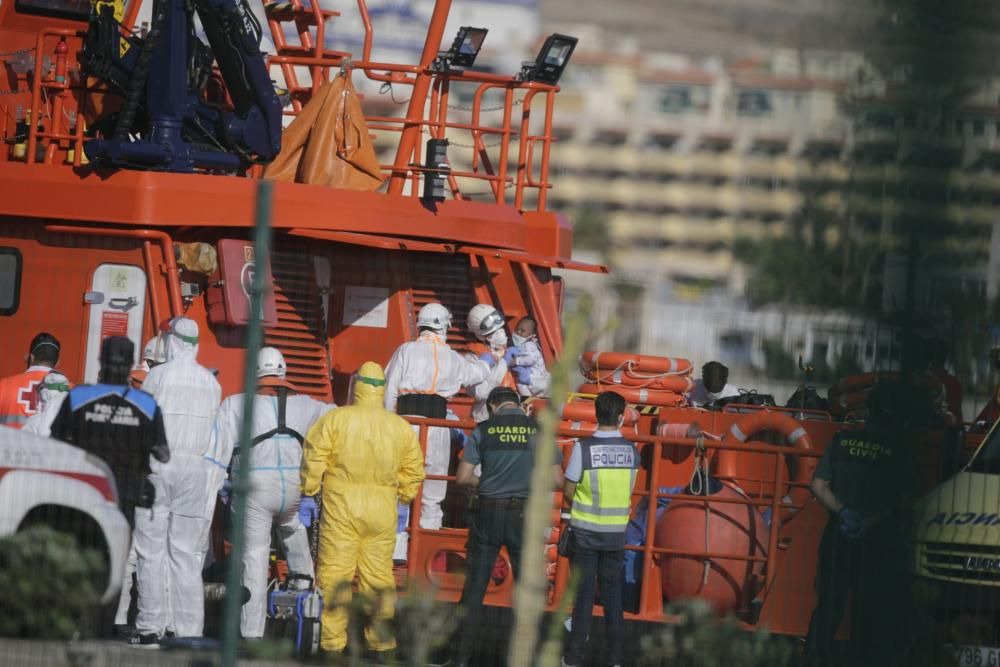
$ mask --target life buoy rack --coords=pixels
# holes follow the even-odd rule
[[[584,370],[614,370],[628,368],[635,373],[654,374],[682,375],[689,374],[692,370],[693,366],[690,360],[682,358],[675,358],[612,352],[588,351],[582,354],[580,363]]]
[[[580,386],[577,391],[583,394],[599,394],[606,391],[613,391],[619,394],[629,403],[636,405],[671,407],[685,404],[685,398],[680,394],[670,391],[630,387],[618,385],[585,383]]]
[[[795,420],[787,415],[778,412],[761,411],[748,414],[731,425],[723,437],[723,442],[732,447],[719,450],[716,457],[716,474],[720,477],[732,479],[739,476],[737,463],[740,446],[752,436],[763,431],[776,431],[784,437],[786,444],[799,450],[808,452],[815,450],[812,441],[805,429]],[[796,468],[795,478],[788,480],[796,484],[790,488],[788,495],[794,504],[803,505],[809,500],[811,493],[809,487],[815,467],[815,459],[804,457]],[[797,513],[798,509],[784,508],[780,514],[781,522],[787,522]],[[777,493],[779,480],[775,480],[775,488]]]

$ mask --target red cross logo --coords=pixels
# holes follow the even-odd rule
[[[28,415],[32,415],[38,412],[39,407],[39,393],[35,390],[40,381],[35,381],[20,390],[17,400],[18,404],[22,405],[24,412]]]

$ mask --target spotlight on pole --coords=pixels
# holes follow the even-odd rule
[[[531,81],[551,85],[556,85],[569,61],[571,55],[578,41],[575,37],[555,33],[549,36],[544,43],[535,61],[523,63],[519,78],[523,81]]]
[[[472,67],[481,49],[487,33],[487,29],[468,26],[463,26],[459,29],[454,41],[448,51],[440,52],[432,65],[434,71],[443,72],[455,68],[468,68]]]

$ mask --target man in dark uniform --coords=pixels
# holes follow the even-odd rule
[[[487,403],[490,418],[478,424],[466,445],[456,476],[457,483],[478,490],[471,504],[471,516],[467,546],[467,568],[461,603],[464,613],[453,648],[452,666],[469,665],[484,597],[500,547],[506,546],[510,556],[514,578],[518,578],[525,505],[529,496],[538,427],[536,420],[523,413],[517,391],[500,385],[488,394]],[[561,453],[557,451],[553,472],[555,484],[562,484]],[[477,465],[481,465],[481,474],[478,478],[474,472]]]
[[[137,505],[150,506],[152,499],[147,478],[151,453],[160,462],[169,461],[169,452],[161,412],[152,396],[141,390],[129,388],[128,379],[133,363],[134,345],[128,337],[114,336],[103,340],[100,356],[101,366],[98,384],[77,386],[70,391],[52,425],[51,437],[70,443],[100,457],[111,469],[115,477],[120,507],[130,525],[134,526],[134,510]]]
[[[886,664],[893,650],[894,614],[889,606],[899,595],[898,577],[903,568],[898,556],[904,543],[903,522],[900,517],[906,498],[912,493],[915,476],[912,459],[905,447],[906,420],[904,410],[910,392],[900,383],[879,383],[869,398],[869,418],[864,429],[839,431],[825,450],[817,466],[811,488],[817,499],[830,514],[821,541],[816,585],[817,603],[811,620],[806,648],[807,657],[811,663],[829,664],[834,658],[833,639],[851,598],[851,621],[848,665]]]

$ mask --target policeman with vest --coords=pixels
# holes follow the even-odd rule
[[[499,550],[505,545],[509,554],[515,580],[519,571],[525,505],[529,496],[538,427],[536,420],[522,411],[518,394],[513,388],[501,386],[491,390],[486,402],[490,417],[477,425],[467,443],[455,478],[459,485],[476,488],[477,494],[470,503],[471,514],[467,547],[467,570],[461,602],[464,612],[460,628],[453,644],[452,665],[469,665],[482,608],[482,603]],[[562,481],[561,454],[557,450],[553,474],[556,485]],[[474,471],[477,465],[481,465],[481,476],[477,478]]]
[[[575,667],[584,665],[586,644],[590,629],[595,595],[595,577],[599,584],[604,616],[608,653],[604,664],[620,665],[622,658],[624,559],[625,535],[631,509],[631,497],[639,463],[638,450],[620,432],[626,404],[621,395],[609,390],[598,395],[594,404],[599,428],[591,437],[575,442],[565,473],[564,502],[571,502],[570,512],[562,514],[564,521],[568,518],[569,541],[571,573],[578,581],[568,646],[562,664]]]
[[[60,352],[60,343],[55,337],[42,331],[32,339],[26,361],[28,366],[24,372],[0,379],[0,425],[18,429],[22,428],[27,419],[41,410],[39,395],[36,388],[58,363]]]
[[[231,459],[250,447],[249,491],[246,496],[246,544],[242,562],[243,584],[250,592],[250,599],[241,610],[241,633],[244,638],[261,638],[264,632],[267,590],[267,566],[271,541],[272,524],[276,524],[278,534],[284,545],[290,573],[313,576],[313,565],[306,528],[315,515],[316,505],[312,497],[301,498],[299,476],[304,436],[315,422],[333,406],[298,393],[286,379],[286,363],[280,351],[272,347],[264,347],[259,351],[257,363],[258,387],[254,402],[252,440],[245,446],[238,442],[243,410],[243,393],[228,396],[221,404],[215,421],[212,446],[205,458],[227,469]]]

